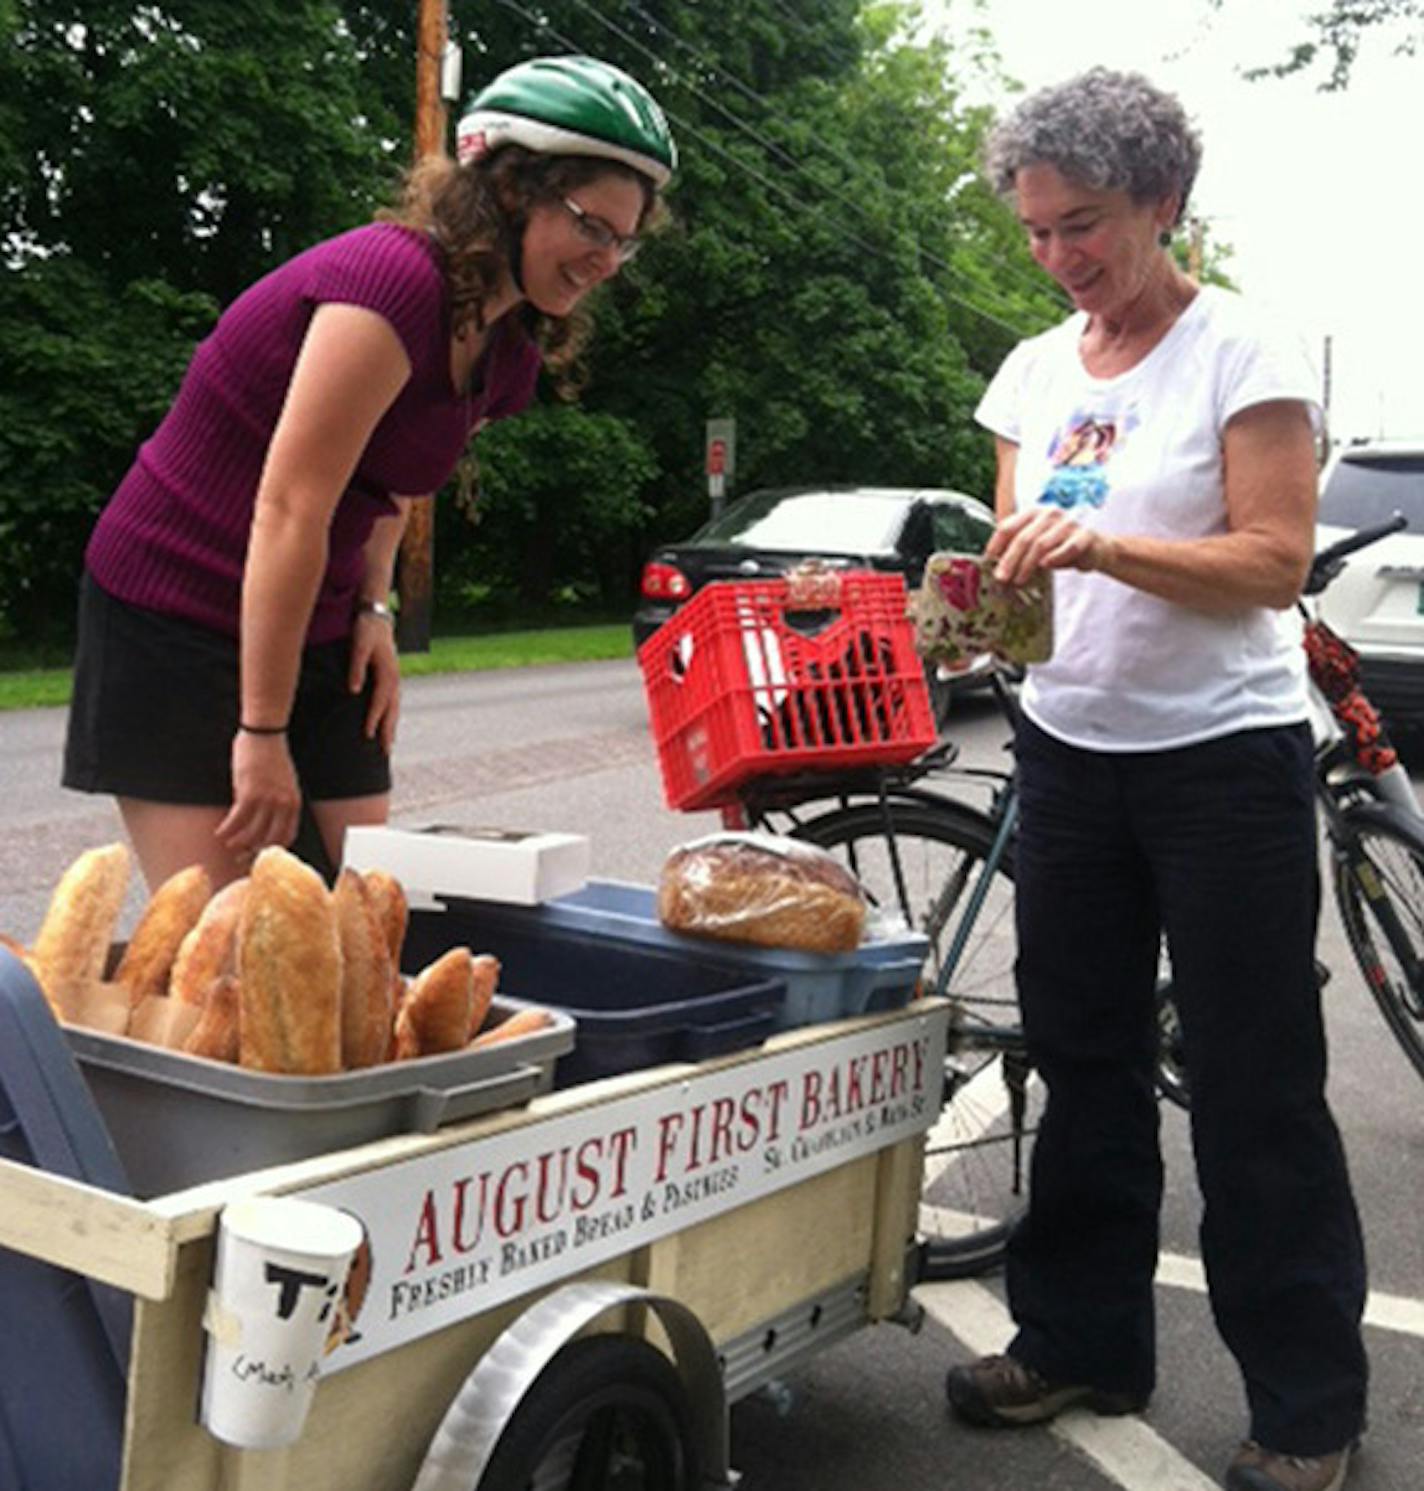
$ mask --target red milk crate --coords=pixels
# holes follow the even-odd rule
[[[668,805],[679,810],[703,809],[734,802],[738,787],[750,778],[813,769],[907,762],[935,743],[936,735],[923,666],[915,650],[913,624],[906,619],[906,590],[900,575],[853,572],[838,576],[840,592],[837,609],[791,610],[788,580],[708,583],[643,645],[638,654]]]

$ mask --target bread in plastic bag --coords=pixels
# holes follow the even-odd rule
[[[1047,661],[1053,650],[1052,575],[1043,571],[1021,587],[995,579],[993,562],[981,555],[941,552],[929,557],[920,587],[911,598],[909,612],[916,626],[916,649],[925,660],[956,671],[987,653],[1006,663],[1019,666]]]
[[[706,837],[675,848],[665,860],[659,888],[658,909],[661,922],[670,929],[753,945],[835,953],[851,951],[859,945],[866,922],[866,900],[858,882],[840,862],[820,847],[771,834],[727,832]]]

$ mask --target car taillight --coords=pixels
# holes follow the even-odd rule
[[[686,576],[673,565],[654,561],[645,565],[641,576],[641,593],[646,599],[682,601],[692,593],[692,587]]]

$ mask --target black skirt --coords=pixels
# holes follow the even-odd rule
[[[236,640],[196,624],[120,602],[106,593],[87,572],[81,584],[77,651],[62,781],[67,788],[161,803],[224,806],[232,801],[230,757],[239,711],[239,654]],[[370,679],[358,695],[347,689],[349,638],[305,647],[287,740],[305,800],[318,802],[388,793],[391,782],[389,760],[379,741],[365,738],[364,723],[371,696]]]

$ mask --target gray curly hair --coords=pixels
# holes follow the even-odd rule
[[[1172,193],[1179,194],[1177,220],[1180,224],[1201,160],[1201,142],[1178,98],[1154,86],[1144,76],[1096,67],[1064,82],[1032,93],[990,131],[985,148],[986,167],[994,189],[1002,195],[1012,191],[1017,171],[1030,164],[1049,165],[1070,181],[1099,190],[1125,190],[1137,202],[1158,200]]]

